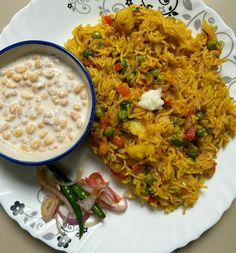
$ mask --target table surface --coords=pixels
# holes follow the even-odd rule
[[[198,239],[190,243],[185,247],[174,251],[174,253],[212,253],[210,252],[219,253],[232,253],[236,252],[236,242],[235,238],[236,230],[236,200],[229,210],[225,212],[225,213],[221,219],[217,224],[207,231]],[[0,205],[0,252],[21,253],[56,253],[57,251],[50,248],[38,240],[31,237],[28,233],[23,230],[12,220],[5,213]],[[234,11],[236,10],[236,0],[230,0],[226,1],[220,0],[206,0],[204,2],[216,10],[230,27],[236,32],[236,20]],[[0,0],[1,11],[0,18],[0,31],[7,25],[14,14],[28,3],[30,0]]]

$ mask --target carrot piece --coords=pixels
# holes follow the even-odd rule
[[[188,129],[186,130],[185,135],[185,139],[191,141],[195,140],[196,136],[197,125],[194,125],[192,126]]]
[[[111,16],[103,16],[103,18],[104,22],[108,25],[111,25],[112,24],[112,20]]]
[[[122,148],[124,147],[125,142],[124,138],[123,138],[119,136],[114,136],[112,139],[112,141],[117,147]]]
[[[108,143],[102,142],[99,144],[98,153],[98,155],[101,156],[105,156],[107,153],[109,148],[107,144]]]
[[[106,116],[104,116],[100,118],[100,123],[102,127],[106,127],[109,123],[110,121],[108,117]]]
[[[117,90],[118,93],[124,97],[126,97],[130,96],[130,92],[131,94],[130,89],[126,84],[120,83],[122,84],[118,85]]]

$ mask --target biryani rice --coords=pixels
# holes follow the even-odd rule
[[[213,51],[208,46],[209,41],[217,41],[214,28],[204,21],[202,25],[203,31],[193,37],[191,32],[182,21],[169,17],[165,17],[158,11],[132,5],[125,10],[102,18],[97,25],[77,26],[73,32],[73,38],[68,40],[65,47],[78,57],[86,66],[92,77],[96,92],[97,106],[97,115],[92,132],[93,148],[96,154],[99,154],[111,170],[123,183],[128,185],[133,194],[152,206],[169,212],[180,206],[185,208],[190,207],[196,202],[206,179],[214,175],[216,166],[215,159],[219,149],[229,142],[236,133],[236,106],[230,95],[223,79],[217,71],[218,66],[225,61],[220,58],[221,48],[219,42]],[[142,94],[147,90],[162,88],[162,98],[165,102],[162,109],[154,111],[145,110],[137,105]],[[186,141],[186,132],[193,126],[206,130],[204,136],[198,137],[191,141]],[[128,119],[120,120],[117,116],[123,101],[131,103],[127,106]],[[177,136],[186,143],[182,145],[175,145],[172,141],[173,136]],[[125,69],[117,71],[117,65],[125,59],[126,63]],[[107,137],[104,133],[109,125],[113,130],[112,136]],[[153,69],[157,69],[160,75],[157,79],[150,74]],[[188,147],[197,150],[197,155],[192,157]],[[95,38],[91,36],[96,30],[101,38]],[[83,52],[88,49],[90,53],[87,57]],[[120,86],[128,92],[120,92]],[[128,78],[132,75],[133,79]]]

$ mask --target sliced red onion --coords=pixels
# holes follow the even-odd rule
[[[77,219],[75,215],[72,215],[68,216],[68,212],[62,205],[59,209],[58,207],[57,214],[60,216],[64,223],[67,223],[71,225],[78,225],[78,223]],[[85,213],[83,216],[83,222],[85,222],[89,219],[90,215],[89,213]]]
[[[42,218],[47,222],[51,220],[53,218],[56,211],[58,207],[59,203],[59,199],[57,197],[53,196],[49,196],[45,197],[41,205],[41,210]]]
[[[92,193],[94,189],[86,184],[79,183],[83,188],[83,189],[89,193]]]
[[[61,187],[62,186],[68,187],[73,185],[76,184],[76,181],[72,181],[68,183],[65,183],[58,181],[58,183]]]
[[[103,201],[104,202],[109,205],[113,205],[115,202],[113,196],[109,195],[111,194],[106,194],[108,193],[104,191],[99,197],[99,199]]]
[[[44,166],[41,166],[37,167],[37,179],[39,184],[45,191],[54,195],[59,199],[66,205],[68,209],[70,214],[74,213],[73,212],[73,210],[70,204],[70,203],[64,195],[57,189],[50,185],[49,184],[46,179],[47,168]]]
[[[101,197],[103,200],[106,199],[108,200],[104,202],[108,202],[108,204],[119,203],[121,199],[121,197],[117,194],[108,186],[106,187],[103,189],[102,190]]]
[[[84,226],[88,228],[91,227],[92,227],[101,222],[101,220],[96,217],[95,216],[93,220],[89,220],[84,223]]]

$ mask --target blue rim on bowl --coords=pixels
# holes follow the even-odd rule
[[[11,157],[5,154],[0,152],[0,157],[2,157],[8,160],[8,161],[23,165],[32,166],[47,164],[52,163],[66,156],[72,152],[74,150],[84,141],[90,130],[95,116],[96,100],[96,98],[94,88],[91,77],[87,70],[81,62],[72,54],[67,50],[61,46],[51,42],[39,40],[28,40],[24,41],[18,42],[7,47],[1,50],[0,51],[0,55],[1,55],[11,50],[21,46],[28,45],[43,45],[51,47],[60,51],[70,57],[79,67],[81,69],[87,80],[89,85],[89,89],[91,93],[91,111],[86,128],[78,140],[70,147],[65,151],[60,154],[53,157],[49,159],[38,161],[29,161],[19,160]]]

